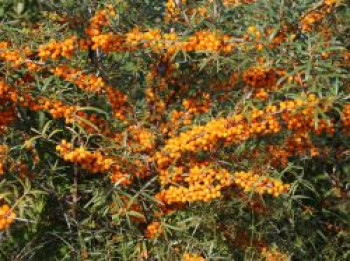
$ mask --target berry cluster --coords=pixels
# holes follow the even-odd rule
[[[35,105],[33,105],[31,109],[35,111],[46,110],[54,119],[63,118],[64,118],[66,123],[73,123],[74,121],[74,114],[77,110],[79,106],[68,106],[63,103],[63,102],[56,100],[49,99],[44,97],[40,97]]]
[[[61,57],[61,56],[66,58],[69,59],[73,54],[78,45],[77,46],[78,40],[77,36],[72,36],[61,42],[54,40],[52,40],[47,44],[40,45],[39,48],[38,54],[41,59],[44,60],[50,59],[55,60]]]
[[[9,205],[5,204],[0,207],[0,231],[6,229],[13,223],[15,218],[16,218],[16,214],[12,211]]]
[[[348,135],[350,135],[350,103],[348,103],[344,105],[342,112],[341,121],[344,132],[345,133]]]
[[[114,51],[114,52],[119,51],[127,50],[128,48],[125,47],[124,40],[121,36],[114,34],[110,32],[110,33],[101,34],[93,36],[92,35],[91,42],[91,47],[94,51],[100,48],[103,52],[108,53]]]
[[[130,132],[133,142],[131,143],[133,152],[150,152],[155,146],[155,139],[154,134],[145,128],[133,125],[128,128],[129,133]]]
[[[159,53],[163,51],[163,48],[167,50],[168,54],[173,54],[176,50],[175,43],[178,38],[177,34],[173,33],[164,33],[163,35],[160,29],[151,29],[142,33],[138,28],[135,28],[129,32],[125,36],[125,45],[129,45],[133,48],[151,48],[154,52]]]
[[[296,155],[303,155],[307,153],[308,151],[311,156],[317,156],[319,155],[319,151],[313,144],[308,133],[298,132],[296,132],[289,137],[285,140],[285,144],[286,152],[288,152],[289,156]]]
[[[18,50],[17,49],[11,50],[10,51],[11,45],[7,42],[0,42],[0,60],[4,60],[5,61],[13,68],[18,69],[23,64],[27,65],[27,68],[31,71],[35,71],[40,67],[28,58],[33,54],[33,53],[31,49],[28,46]]]
[[[229,42],[231,37],[227,35],[223,35],[216,33],[215,33],[208,31],[201,31],[197,32],[186,40],[188,41],[182,42],[184,43],[179,43],[179,49],[187,51],[222,51],[228,53],[232,51],[234,46],[234,44]]]
[[[331,13],[333,9],[339,1],[335,0],[324,0],[321,5],[307,13],[303,16],[300,22],[301,24],[301,29],[305,32],[311,32],[314,28],[315,25],[320,22],[325,18],[325,16]]]
[[[205,166],[194,166],[193,168],[189,169],[188,173],[179,173],[169,177],[168,172],[163,172],[160,176],[161,184],[166,184],[174,180],[174,176],[179,178],[181,174],[181,179],[188,185],[184,186],[176,186],[172,185],[167,189],[162,190],[156,197],[161,201],[166,204],[170,204],[180,202],[209,201],[216,198],[220,197],[222,188],[230,186],[231,182],[230,175],[227,170],[222,169],[218,170],[212,169]],[[164,174],[168,174],[168,175],[164,176]]]
[[[66,140],[62,140],[60,144],[56,146],[56,149],[62,158],[66,161],[79,164],[80,167],[92,173],[110,173],[110,178],[112,182],[117,184],[124,185],[130,185],[132,182],[132,176],[128,173],[133,173],[134,176],[142,176],[145,169],[139,168],[141,167],[136,168],[132,165],[127,168],[133,171],[127,171],[121,166],[117,164],[117,159],[112,157],[107,157],[101,152],[96,150],[94,151],[89,151],[83,147],[78,148],[74,148],[72,144],[67,142]]]
[[[208,1],[203,3],[203,5],[193,7],[187,6],[187,1],[185,0],[178,1],[172,0],[168,0],[166,4],[166,11],[164,17],[164,22],[167,23],[171,23],[178,22],[185,23],[187,22],[185,18],[180,16],[183,10],[185,14],[185,15],[190,18],[195,20],[196,22],[200,21],[201,18],[204,18],[208,16],[208,8],[209,8],[208,4],[212,3],[214,1]]]
[[[285,193],[289,190],[290,186],[289,184],[284,184],[280,181],[269,177],[263,176],[258,175],[251,172],[246,172],[243,171],[234,173],[234,184],[242,188],[246,192],[253,192],[257,193],[261,195],[268,194],[272,195],[277,198],[280,194]]]
[[[62,140],[60,144],[56,146],[56,149],[63,158],[65,160],[74,163],[78,163],[82,168],[87,170],[93,173],[103,173],[111,169],[114,161],[110,158],[104,156],[101,152],[97,151],[92,152],[83,147],[77,148],[73,148],[72,144],[67,142],[66,140]]]
[[[159,168],[163,169],[180,158],[183,153],[188,152],[196,152],[201,150],[210,151],[219,146],[222,142],[226,145],[233,144],[237,144],[246,140],[253,136],[276,133],[280,131],[281,127],[276,115],[269,114],[269,108],[266,110],[253,110],[249,117],[251,122],[248,122],[247,118],[242,114],[226,118],[219,118],[212,121],[203,126],[195,126],[190,130],[182,133],[177,137],[169,139],[164,147],[162,152],[156,152],[155,159]]]
[[[160,222],[156,221],[155,221],[151,223],[147,226],[145,233],[145,237],[149,239],[153,239],[158,237],[164,233],[164,231],[162,227]]]
[[[89,133],[93,133],[97,132],[101,130],[103,133],[107,134],[109,133],[106,121],[98,116],[97,114],[88,114],[81,110],[80,111],[80,106],[67,105],[60,101],[46,98],[44,97],[40,97],[37,103],[33,103],[30,107],[32,110],[37,111],[44,110],[48,112],[54,119],[60,119],[60,118],[64,119],[66,124],[71,124],[75,122],[81,126]],[[97,126],[100,129],[96,130]],[[91,124],[87,123],[90,122]],[[95,125],[96,127],[92,126]]]
[[[6,104],[5,103],[10,100],[15,101],[16,101],[17,96],[16,95],[16,91],[4,81],[1,78],[0,80],[0,105]]]
[[[208,93],[204,93],[200,96],[198,92],[195,98],[184,99],[182,103],[183,106],[189,114],[194,114],[192,115],[201,114],[208,112],[208,111],[210,107],[210,94]]]
[[[102,91],[105,86],[105,84],[102,78],[91,74],[85,74],[79,69],[75,69],[70,67],[66,65],[62,65],[64,66],[59,66],[51,70],[52,73],[60,77],[64,78],[64,79],[73,83],[79,88],[85,91],[90,92],[96,92],[98,93]]]
[[[140,169],[137,171],[133,172],[126,171],[122,166],[118,165],[114,165],[112,168],[110,178],[112,183],[120,185],[127,186],[131,184],[133,180],[133,176],[130,175],[130,173],[133,173],[134,176],[138,176],[136,175],[140,173],[138,171],[143,171]],[[129,166],[129,168],[132,168],[132,166]]]
[[[172,21],[175,22],[179,20],[179,16],[181,12],[181,5],[185,5],[187,1],[185,0],[178,1],[172,0],[168,0],[165,5],[166,5],[166,12],[164,18],[165,23],[168,23]]]
[[[319,118],[319,115],[315,116],[314,112],[320,109],[324,112],[328,112],[331,108],[333,104],[322,104],[320,100],[313,94],[311,94],[304,100],[299,99],[282,102],[279,103],[279,108],[283,111],[281,117],[285,123],[288,129],[296,131],[305,133],[309,131],[313,131],[317,134],[320,134],[324,131],[329,134],[333,134],[335,129],[332,121],[328,122],[328,120],[323,118]]]
[[[281,73],[278,69],[271,67],[272,68],[252,67],[248,69],[243,73],[243,79],[245,83],[254,88],[264,88],[269,89],[276,85],[277,80]]]
[[[107,9],[97,11],[91,19],[90,19],[88,27],[85,29],[85,33],[91,38],[94,36],[101,35],[102,33],[102,28],[106,26],[110,25],[110,19],[116,15],[116,13],[111,5],[107,5]]]
[[[113,112],[113,116],[122,121],[126,123],[127,123],[126,115],[132,110],[131,106],[128,104],[127,99],[128,101],[128,96],[124,94],[120,91],[111,87],[107,86],[106,88],[106,92],[107,98],[112,108]]]

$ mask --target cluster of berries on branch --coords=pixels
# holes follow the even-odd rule
[[[3,230],[7,229],[14,221],[14,220],[16,217],[16,215],[12,210],[8,204],[2,204],[4,205],[0,206],[0,231]]]

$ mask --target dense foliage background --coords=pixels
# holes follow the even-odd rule
[[[339,0],[208,0],[196,1],[182,0],[154,1],[142,0],[78,1],[0,0],[0,260],[310,260],[350,260],[350,212],[349,189],[350,184],[349,21],[349,3]]]

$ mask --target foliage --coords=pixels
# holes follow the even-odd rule
[[[0,260],[311,260],[346,260],[350,258],[349,214],[350,150],[349,58],[348,41],[349,8],[343,0],[324,0],[316,3],[308,0],[281,0],[137,1],[56,1],[2,0],[0,7]]]

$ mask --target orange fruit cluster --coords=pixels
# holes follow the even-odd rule
[[[65,160],[74,163],[78,163],[82,168],[87,170],[93,173],[104,173],[112,168],[113,160],[110,158],[104,156],[101,152],[97,151],[92,152],[83,147],[78,148],[74,148],[70,142],[69,144],[66,140],[62,140],[60,144],[56,146],[56,149],[63,158]]]
[[[5,169],[4,163],[5,165],[6,156],[8,149],[9,149],[7,145],[0,145],[0,175],[4,175],[5,171],[5,170],[4,167]]]
[[[16,110],[15,105],[15,103],[22,107],[28,107],[34,110],[37,105],[34,100],[31,94],[26,93],[22,92],[19,96],[19,94],[16,89],[8,85],[2,89],[2,87],[7,84],[5,84],[0,78],[0,89],[4,90],[2,98],[0,95],[0,105],[5,105],[7,103],[6,108],[13,111],[13,112]],[[17,84],[24,84],[24,82],[17,82]],[[11,102],[11,104],[8,103]]]
[[[101,35],[102,33],[102,28],[106,26],[110,25],[110,19],[116,15],[116,13],[114,10],[112,5],[108,5],[106,9],[97,11],[91,19],[90,19],[88,27],[85,29],[85,33],[91,38],[94,36]]]
[[[159,180],[161,185],[164,186],[168,184],[176,184],[182,181],[184,173],[186,173],[185,167],[183,166],[176,166],[172,168],[171,171],[167,169],[168,170],[160,170]]]
[[[102,119],[95,114],[88,114],[80,110],[80,106],[67,105],[60,101],[46,98],[44,97],[40,97],[37,103],[31,102],[30,108],[35,111],[45,110],[55,119],[61,118],[65,119],[66,124],[71,124],[75,122],[82,126],[89,133],[94,133],[100,131],[100,128],[103,133],[107,134],[108,130],[106,120]],[[93,126],[90,124],[96,125],[96,128]],[[98,130],[96,129],[98,126]],[[89,121],[91,124],[88,123]]]
[[[30,94],[27,94],[23,92],[20,96],[17,91],[14,87],[13,87],[7,84],[4,80],[0,78],[0,104],[10,111],[11,111],[11,113],[15,111],[15,103],[18,103],[20,106],[25,107],[29,107],[34,106],[34,101]],[[17,83],[21,85],[21,82]],[[1,118],[0,116],[0,120],[1,122]]]
[[[319,24],[326,16],[330,14],[334,11],[335,7],[337,7],[344,1],[340,0],[323,0],[321,4],[314,9],[312,9],[309,13],[308,11],[304,17],[303,15],[300,24],[301,22],[301,27],[304,32],[311,32],[315,27],[315,25]]]
[[[110,177],[112,183],[120,185],[127,186],[131,184],[133,180],[133,176],[130,175],[128,171],[127,171],[119,165],[114,165],[112,168],[111,174]],[[134,174],[132,175],[137,176],[138,172],[136,171],[132,173]],[[131,168],[131,167],[132,166],[128,167]]]
[[[5,204],[3,204],[0,208],[0,231],[6,229],[13,223],[15,218],[16,218],[16,214],[12,211],[9,205]]]
[[[91,19],[89,25],[86,29],[86,33],[90,39],[78,39],[75,35],[61,42],[54,40],[47,44],[41,45],[38,52],[43,61],[50,58],[55,60],[62,56],[67,58],[71,57],[75,49],[79,46],[86,50],[91,45],[94,50],[100,48],[106,53],[110,51],[133,50],[137,47],[149,48],[158,53],[165,50],[168,56],[173,54],[177,51],[181,50],[186,51],[218,51],[231,52],[234,46],[231,41],[231,37],[227,35],[222,35],[207,31],[200,31],[191,36],[185,41],[178,41],[178,35],[172,32],[163,34],[159,29],[151,29],[145,32],[141,32],[137,27],[124,35],[109,33],[103,33],[102,28],[110,24],[110,18],[114,16],[115,12],[111,6],[108,6],[108,10],[99,10]],[[259,38],[261,33],[252,25],[247,31]],[[10,60],[19,60],[19,53],[7,53]],[[28,68],[38,70],[38,65],[33,62],[27,62]],[[207,9],[203,6],[199,9],[190,11],[202,13],[204,15]],[[176,5],[174,1],[169,1],[168,5],[171,10]],[[0,47],[8,48],[8,43],[2,42]],[[275,38],[280,38],[281,34],[277,34]],[[273,38],[273,43],[277,42]]]
[[[27,65],[28,69],[30,70],[34,70],[38,69],[38,65],[37,65],[27,58],[33,53],[30,49],[29,47],[23,47],[22,49],[18,50],[10,50],[10,43],[6,42],[0,42],[0,60],[4,60],[10,64],[12,68],[18,68],[23,64]]]
[[[55,41],[57,40],[52,40],[47,44],[40,45],[39,48],[38,54],[41,59],[44,60],[50,59],[55,60],[61,57],[61,56],[70,59],[78,45],[77,36],[72,36],[67,39],[61,42]]]
[[[176,50],[175,43],[178,38],[177,34],[173,33],[174,32],[162,34],[161,29],[149,29],[148,31],[142,32],[137,28],[135,28],[129,32],[125,36],[125,45],[135,49],[138,48],[151,48],[154,52],[159,53],[166,49],[168,54],[173,54]]]
[[[291,41],[295,39],[295,35],[292,29],[286,26],[282,26],[276,33],[276,28],[270,27],[264,28],[261,32],[256,26],[252,25],[247,28],[247,32],[243,35],[242,40],[243,40],[240,44],[236,45],[242,48],[240,49],[244,51],[249,51],[253,49],[256,50],[261,51],[265,46],[271,49],[275,48],[287,40],[291,40]]]
[[[230,43],[231,37],[227,35],[222,35],[208,31],[201,31],[197,32],[193,35],[189,36],[187,40],[183,41],[178,41],[178,35],[174,33],[168,33],[162,34],[160,29],[153,29],[146,32],[141,32],[136,28],[130,32],[126,34],[126,38],[125,43],[131,46],[140,46],[141,42],[143,48],[152,48],[152,50],[158,53],[163,50],[166,50],[168,56],[173,54],[177,51],[181,50],[186,51],[208,51],[212,52],[217,51],[232,52],[234,45]]]
[[[230,175],[227,170],[217,170],[209,168],[205,166],[195,166],[189,169],[188,173],[181,173],[183,177],[182,180],[188,184],[185,186],[176,186],[172,185],[167,189],[161,190],[161,192],[156,195],[156,198],[166,204],[178,203],[179,202],[209,201],[216,198],[220,197],[222,188],[227,187],[231,185]],[[160,180],[162,185],[166,184],[170,182],[172,178],[164,175],[169,173],[168,172],[164,172],[160,174]]]
[[[197,23],[201,17],[206,17],[208,14],[206,3],[203,3],[204,5],[198,7],[192,8],[186,6],[187,2],[186,0],[182,0],[177,2],[174,0],[168,0],[166,4],[166,9],[164,17],[164,22],[167,23],[174,22],[178,22],[185,23],[186,19],[181,17],[181,12],[184,11],[184,12],[189,19],[193,19],[193,17]],[[211,3],[214,1],[210,1],[207,3]]]
[[[301,25],[301,29],[305,32],[311,32],[314,28],[315,24],[319,23],[324,17],[332,12],[334,7],[337,6],[335,5],[341,1],[338,0],[324,0],[320,6],[319,7],[312,10],[302,17],[301,22],[300,20]]]
[[[205,261],[205,259],[201,256],[199,254],[195,254],[185,253],[182,258],[182,261]]]
[[[195,115],[198,114],[202,114],[208,112],[210,107],[210,94],[208,93],[203,93],[201,97],[198,93],[196,96],[198,97],[186,99],[183,100],[182,104],[188,113],[191,114]]]
[[[73,123],[74,121],[74,114],[77,110],[80,107],[76,106],[68,106],[63,103],[63,102],[56,100],[49,99],[44,97],[40,97],[37,104],[35,104],[30,108],[35,111],[45,110],[49,112],[51,116],[55,119],[62,118],[64,118],[66,123]]]
[[[227,145],[232,144],[237,144],[246,140],[255,135],[261,135],[279,132],[281,127],[277,117],[271,113],[269,114],[269,108],[266,110],[255,110],[251,112],[249,123],[243,113],[229,118],[219,118],[212,121],[203,126],[195,126],[190,130],[182,133],[177,137],[167,140],[162,152],[157,152],[154,158],[159,168],[163,169],[180,158],[183,153],[188,152],[196,152],[201,150],[208,151],[212,150],[221,144]]]
[[[305,133],[309,131],[313,131],[317,134],[320,134],[324,131],[330,134],[334,133],[334,126],[333,122],[328,122],[327,119],[319,119],[314,113],[318,106],[323,112],[327,112],[331,107],[331,105],[321,104],[320,100],[316,98],[315,94],[311,94],[304,100],[299,99],[280,102],[279,105],[280,109],[284,111],[281,116],[286,125],[288,129],[296,131]]]
[[[165,5],[166,5],[166,12],[164,18],[165,23],[168,23],[172,21],[177,21],[179,20],[179,16],[181,12],[181,5],[185,5],[187,1],[185,0],[177,1],[177,2],[174,0],[168,0]],[[178,2],[179,4],[176,3]]]
[[[190,154],[187,153],[196,153],[202,150],[207,151],[212,151],[219,146],[234,144],[238,144],[250,138],[268,134],[272,134],[280,132],[282,122],[290,129],[299,134],[287,140],[285,158],[294,153],[308,150],[312,156],[316,156],[318,152],[306,135],[301,133],[307,133],[311,131],[317,134],[324,130],[331,134],[335,128],[327,125],[326,121],[320,119],[318,127],[315,129],[315,123],[313,119],[316,104],[319,102],[314,95],[310,95],[306,100],[299,99],[280,102],[276,105],[269,105],[263,110],[254,109],[244,115],[240,114],[226,118],[219,118],[212,121],[203,126],[195,126],[190,130],[180,133],[179,136],[168,139],[162,150],[157,152],[151,159],[156,163],[160,174],[159,178],[162,185],[173,182],[178,182],[182,180],[181,167],[174,168],[170,172],[169,166],[176,164],[185,160],[182,156]],[[201,186],[198,197],[196,188],[181,187],[172,186],[161,192],[160,196],[164,202],[170,203],[175,202],[181,202],[197,200],[202,196],[201,200],[206,199],[208,194],[201,195],[205,188]],[[280,187],[277,181],[276,186],[280,189],[259,189],[261,193],[271,192],[276,195],[282,193],[284,188]],[[327,112],[332,105],[324,105],[323,111]],[[209,195],[215,195],[216,192],[210,191]],[[298,115],[297,111],[303,111],[302,115]],[[271,186],[269,182],[266,186]],[[186,182],[191,181],[187,179]]]
[[[281,166],[286,167],[289,161],[289,157],[291,156],[290,152],[286,149],[280,146],[276,145],[269,145],[266,149],[266,151],[264,155],[266,155],[266,160],[270,165],[274,167],[278,167]]]
[[[12,65],[14,68],[18,68],[23,62],[23,60],[21,56],[19,51],[13,51],[8,50],[4,51],[0,51],[0,59],[5,61],[8,62],[12,63]]]
[[[275,86],[279,77],[281,73],[278,69],[272,67],[270,68],[256,67],[252,67],[248,69],[243,73],[243,79],[245,83],[254,88],[264,88],[269,89]]]
[[[85,91],[90,92],[95,92],[99,93],[100,92],[104,89],[105,85],[105,84],[104,80],[100,77],[90,74],[85,74],[79,69],[72,68],[66,65],[62,65],[50,70],[52,73],[60,77],[64,78],[64,79],[73,83],[79,88]]]
[[[234,184],[242,188],[246,192],[253,192],[257,193],[261,195],[268,194],[273,195],[274,197],[278,197],[283,193],[287,193],[290,187],[290,184],[284,184],[280,181],[269,177],[263,176],[258,175],[251,172],[246,172],[242,171],[234,173]]]
[[[145,237],[149,239],[153,239],[159,237],[162,233],[163,235],[164,231],[162,227],[161,228],[161,223],[157,221],[155,221],[151,223],[147,226],[145,233]]]
[[[93,50],[96,50],[100,48],[106,53],[113,51],[117,51],[124,50],[123,44],[125,40],[117,34],[109,33],[103,33],[103,27],[109,26],[112,18],[116,15],[112,5],[108,5],[107,8],[108,9],[97,11],[94,15],[90,20],[89,24],[85,31],[89,38],[88,40],[82,42],[82,46],[86,49],[86,47],[90,45]]]
[[[124,94],[120,91],[111,87],[107,86],[106,88],[106,92],[108,100],[112,108],[114,116],[115,117],[122,121],[127,122],[126,116],[132,109],[128,103],[128,96]]]
[[[255,99],[256,98],[264,101],[264,100],[268,99],[269,95],[269,94],[264,88],[260,88],[256,90],[254,94]]]
[[[232,51],[234,46],[234,44],[230,42],[231,37],[227,35],[220,35],[220,34],[208,31],[201,31],[197,32],[188,38],[186,42],[180,43],[180,47],[179,49],[187,51],[222,51],[228,53]]]
[[[124,185],[130,185],[132,182],[132,178],[129,173],[122,167],[116,163],[116,158],[109,157],[105,156],[99,151],[89,151],[83,147],[78,148],[74,148],[72,144],[67,142],[66,140],[62,140],[60,144],[56,146],[56,149],[59,153],[62,158],[66,161],[79,164],[81,168],[82,168],[92,173],[110,173],[110,178],[112,182],[117,184]],[[140,168],[134,169],[133,173],[135,176],[142,175],[138,171],[142,172],[145,169]],[[134,166],[129,166],[130,169]]]
[[[348,103],[344,105],[342,112],[341,121],[344,132],[345,133],[348,135],[350,135],[350,103]]]
[[[298,156],[302,156],[306,155],[309,156],[314,157],[322,155],[327,155],[327,150],[321,149],[315,146],[312,141],[310,137],[310,133],[298,131],[294,132],[287,137],[282,144],[278,145],[269,145],[262,151],[257,152],[256,157],[264,158],[266,165],[270,165],[274,167],[282,166],[286,167],[288,163],[290,157],[294,155]]]
[[[232,51],[234,47],[231,36],[206,31],[200,31],[190,36],[184,41],[179,41],[177,34],[173,32],[167,33],[163,33],[158,29],[151,29],[145,32],[141,32],[137,27],[124,35],[115,34],[111,32],[102,33],[102,29],[110,24],[110,18],[116,14],[110,6],[107,10],[98,11],[91,19],[89,25],[86,29],[86,33],[90,39],[78,39],[75,35],[61,42],[54,40],[47,44],[39,46],[39,56],[44,60],[51,59],[55,60],[62,56],[67,58],[71,57],[75,49],[79,46],[83,49],[87,50],[90,45],[93,50],[100,48],[106,53],[113,51],[134,50],[140,47],[145,48],[150,48],[155,52],[159,53],[166,49],[167,56],[171,55],[180,50],[187,51],[207,51],[214,52],[221,51],[228,53]],[[247,29],[249,33],[260,39],[261,35],[259,31],[253,25]],[[275,44],[283,41],[285,37],[281,34],[277,34],[272,41]],[[204,6],[197,10],[193,10],[188,13],[195,12],[205,15],[207,10]],[[9,59],[18,60],[18,53],[8,53]],[[28,67],[33,67],[34,70],[37,67],[35,63],[28,63]],[[169,1],[170,8],[175,5],[174,1]],[[246,35],[242,40],[249,40],[250,36]],[[258,49],[263,47],[261,44],[256,44]],[[2,44],[5,48],[8,45],[4,43]]]
[[[16,92],[12,87],[5,83],[6,82],[0,79],[0,106],[9,100],[16,101],[17,99]]]
[[[168,57],[181,50],[184,51],[198,51],[221,52],[228,53],[232,52],[235,46],[231,36],[208,31],[202,31],[196,32],[188,37],[187,40],[179,40],[179,36],[174,32],[166,33],[162,33],[160,29],[150,29],[144,32],[140,31],[140,29],[136,27],[124,35],[110,33],[99,33],[95,35],[91,35],[91,40],[93,49],[101,48],[105,52],[128,50],[131,51],[140,48],[149,48],[158,53],[162,53],[164,50]],[[242,46],[242,48],[249,50],[249,47],[245,45],[245,41],[251,41],[253,35],[255,41],[261,39],[262,35],[258,29],[254,26],[250,26],[248,29],[248,34],[244,35],[240,42],[236,46]],[[284,41],[286,38],[286,34],[281,31],[274,36],[268,46],[272,48]],[[263,48],[262,43],[257,43],[252,47],[259,50]],[[272,28],[266,30],[265,35],[267,37],[274,33]],[[200,12],[203,12],[207,9],[203,7]]]
[[[7,49],[10,45],[10,43],[6,41],[1,41],[0,44],[0,48],[1,52],[3,49]]]
[[[132,150],[134,151],[132,152],[150,152],[155,146],[155,138],[154,134],[145,128],[136,126],[137,125],[133,125],[128,128],[128,130],[130,133],[134,142]]]
[[[80,44],[83,49],[87,49],[90,45],[93,50],[101,49],[106,53],[113,51],[119,51],[128,49],[123,47],[124,39],[120,36],[116,34],[110,33],[112,32],[107,33],[103,33],[103,27],[109,26],[112,18],[116,15],[116,13],[113,8],[112,5],[108,5],[107,8],[108,9],[97,11],[94,15],[90,20],[88,27],[85,29],[85,33],[88,35],[89,39],[82,39]]]
[[[319,154],[319,150],[313,145],[309,134],[307,133],[300,132],[296,132],[286,139],[285,143],[286,151],[288,152],[289,156],[294,155],[304,155],[306,151],[309,151],[310,155],[313,156],[318,156]]]
[[[120,36],[116,34],[114,34],[110,32],[110,33],[101,34],[92,36],[91,41],[91,47],[94,51],[100,48],[106,53],[118,51],[127,50],[125,47],[124,43],[124,39]]]

